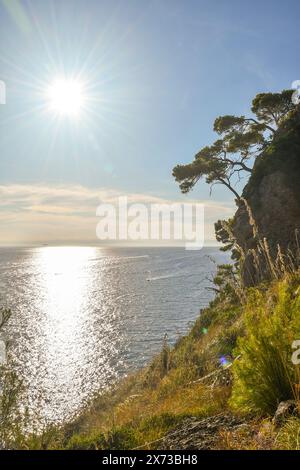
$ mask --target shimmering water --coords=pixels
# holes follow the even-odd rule
[[[48,421],[58,421],[69,417],[75,412],[98,390],[109,385],[117,378],[149,361],[161,348],[163,338],[166,333],[171,344],[189,329],[190,323],[197,317],[200,308],[207,305],[212,295],[207,289],[216,267],[211,258],[224,263],[224,255],[216,249],[204,249],[198,252],[175,248],[117,248],[71,247],[43,247],[39,248],[0,248],[0,284],[1,304],[12,308],[12,315],[6,333],[11,343],[10,350],[15,365],[26,386],[26,404]]]

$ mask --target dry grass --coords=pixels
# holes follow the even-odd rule
[[[270,420],[265,420],[261,421],[256,419],[249,423],[239,426],[238,430],[220,432],[217,444],[217,448],[221,450],[271,450],[275,447],[276,433]]]
[[[300,450],[300,419],[295,417],[291,417],[285,424],[279,432],[275,440],[275,448],[285,450]]]

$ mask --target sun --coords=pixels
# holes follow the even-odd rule
[[[75,79],[62,78],[58,78],[53,81],[50,85],[47,90],[47,100],[49,109],[58,115],[63,116],[78,117],[84,106],[85,98],[83,84],[79,81]]]

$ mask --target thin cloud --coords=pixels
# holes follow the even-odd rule
[[[171,204],[177,202],[187,202],[185,198],[174,200],[159,197],[146,194],[121,192],[114,189],[90,188],[75,185],[69,186],[31,185],[9,184],[0,186],[0,221],[2,227],[0,237],[0,244],[10,244],[58,242],[81,242],[98,243],[96,236],[96,226],[99,220],[95,213],[99,203],[106,203],[117,204],[119,196],[127,196],[129,204],[136,203],[149,204],[154,203]],[[205,228],[206,240],[210,242],[214,241],[214,233],[213,224],[217,219],[230,217],[234,211],[234,204],[208,200],[194,201],[189,199],[188,202],[199,202],[205,204]]]

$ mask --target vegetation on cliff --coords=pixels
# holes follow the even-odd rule
[[[300,431],[300,419],[294,416],[279,430],[272,422],[272,418],[279,403],[284,400],[299,398],[299,367],[291,363],[293,341],[300,338],[299,310],[300,306],[300,274],[294,273],[278,281],[245,290],[242,299],[230,283],[215,299],[208,308],[202,311],[189,334],[178,341],[174,348],[170,348],[165,341],[161,352],[148,367],[126,378],[111,390],[99,396],[72,422],[61,428],[51,428],[42,433],[16,439],[14,446],[24,448],[108,449],[163,448],[163,436],[183,426],[187,419],[202,420],[225,414],[244,425],[226,429],[223,427],[215,434],[213,448],[290,448],[288,433],[295,442],[295,433]]]
[[[289,448],[300,430],[300,419],[294,416],[278,429],[272,422],[272,418],[279,403],[284,400],[299,398],[299,368],[290,361],[293,353],[292,342],[300,338],[299,310],[300,306],[300,274],[285,274],[282,279],[255,288],[243,289],[243,295],[234,285],[223,278],[223,288],[209,307],[202,311],[189,334],[179,339],[175,347],[171,349],[165,341],[161,352],[148,367],[126,378],[111,390],[99,396],[73,421],[60,428],[54,427],[24,437],[12,422],[7,427],[10,447],[24,448],[104,449],[160,448],[163,444],[163,437],[183,425],[189,419],[203,420],[226,413],[244,425],[226,429],[223,427],[215,433],[213,448]]]

